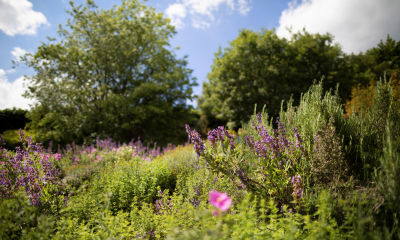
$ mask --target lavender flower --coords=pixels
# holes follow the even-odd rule
[[[56,197],[63,194],[63,187],[60,177],[59,179],[60,171],[54,168],[52,162],[49,161],[49,156],[44,154],[44,150],[41,144],[37,143],[34,143],[31,137],[25,137],[25,132],[19,130],[20,138],[23,144],[22,149],[17,146],[15,155],[10,155],[6,153],[2,158],[5,158],[4,164],[2,164],[0,175],[0,198],[13,198],[18,191],[24,191],[29,197],[31,204],[35,206],[40,206],[42,203],[41,198],[44,189],[51,190],[53,191],[53,196]]]

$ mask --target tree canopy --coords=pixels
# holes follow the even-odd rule
[[[138,137],[147,142],[157,142],[161,144],[182,142],[187,138],[183,124],[193,122],[191,108],[185,104],[188,99],[193,99],[192,87],[196,85],[196,79],[191,77],[192,70],[186,68],[187,63],[186,58],[178,59],[170,48],[168,41],[176,32],[173,27],[163,15],[135,0],[123,0],[121,5],[108,10],[99,9],[92,0],[87,0],[85,5],[76,6],[71,2],[72,10],[68,12],[71,16],[64,29],[60,24],[58,32],[59,39],[49,38],[49,43],[42,43],[35,54],[26,54],[21,61],[34,69],[36,73],[30,80],[29,90],[24,96],[36,100],[28,116],[32,121],[28,127],[34,130],[37,138],[46,141],[53,140],[60,143],[79,142],[90,142],[97,137],[101,138],[110,137],[116,140],[127,141]]]
[[[351,68],[346,64],[348,60],[338,44],[333,44],[333,36],[328,33],[323,35],[317,34],[310,34],[304,30],[293,35],[290,40],[278,37],[274,30],[263,30],[259,32],[248,30],[241,30],[238,37],[231,42],[223,53],[220,48],[215,55],[212,71],[208,76],[209,82],[205,82],[203,86],[203,94],[199,100],[199,106],[203,114],[211,124],[225,122],[232,128],[239,128],[242,122],[247,121],[254,111],[255,104],[257,104],[257,111],[261,111],[265,104],[270,116],[278,117],[282,100],[289,100],[292,95],[296,105],[299,100],[302,92],[306,92],[315,79],[319,80],[325,75],[324,85],[325,89],[335,88],[338,82],[343,86],[339,96],[345,97],[350,95],[351,77]]]
[[[353,107],[356,114],[360,113],[362,107],[364,108],[372,106],[376,90],[375,87],[376,83],[386,75],[390,82],[393,92],[394,101],[398,101],[400,92],[400,40],[396,43],[388,34],[386,42],[381,41],[377,46],[368,50],[364,53],[360,52],[359,54],[351,54],[349,57],[349,65],[352,66],[354,73],[355,71],[354,77],[358,83],[352,87],[350,99],[346,101],[345,105],[346,115],[348,116],[353,112]]]

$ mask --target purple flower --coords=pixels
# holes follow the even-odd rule
[[[231,206],[232,204],[231,198],[225,193],[221,193],[217,191],[211,191],[209,200],[211,204],[219,209],[223,212],[227,211]]]

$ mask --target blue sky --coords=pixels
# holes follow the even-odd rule
[[[347,53],[364,51],[376,45],[389,34],[398,42],[400,38],[400,0],[307,0],[299,1],[277,0],[150,0],[144,3],[153,7],[159,12],[163,12],[165,17],[169,17],[176,27],[177,33],[170,41],[172,47],[180,46],[180,50],[174,51],[179,58],[188,55],[189,68],[194,70],[192,76],[198,79],[199,86],[194,89],[196,95],[200,95],[202,91],[202,83],[207,80],[207,73],[211,71],[214,55],[220,45],[223,49],[228,46],[230,41],[236,38],[240,29],[251,29],[256,31],[275,28],[277,33],[281,37],[291,38],[286,28],[291,26],[294,32],[300,31],[304,26],[309,33],[324,33],[328,32],[334,35],[337,42],[341,44],[343,51]],[[42,42],[47,42],[46,36],[57,37],[58,24],[65,25],[69,15],[64,11],[71,8],[67,0],[0,0],[0,109],[15,107],[28,109],[32,100],[24,99],[21,95],[26,89],[23,75],[32,76],[35,72],[24,64],[12,69],[12,59],[17,60],[20,55],[26,52],[34,53]],[[121,0],[94,0],[100,8],[107,9],[111,8],[113,4],[120,5]],[[83,3],[87,0],[76,0],[75,4]],[[190,104],[196,105],[196,101]]]

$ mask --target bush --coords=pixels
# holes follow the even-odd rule
[[[350,176],[350,168],[349,163],[345,160],[345,156],[342,150],[340,139],[335,129],[334,124],[334,119],[335,118],[331,117],[327,125],[322,127],[322,129],[317,132],[316,136],[315,147],[315,151],[312,157],[312,165],[311,172],[314,176],[315,180],[315,185],[320,185],[325,188],[336,191],[337,188],[344,182],[348,183]]]
[[[15,151],[16,147],[18,147],[22,148],[22,143],[19,138],[20,137],[19,132],[19,130],[6,130],[1,134],[6,144],[5,147],[6,149],[11,151]],[[28,131],[24,131],[26,136],[28,136],[32,137],[33,140],[37,140],[35,138],[35,136],[32,132]]]
[[[24,194],[20,194],[14,198],[9,199],[5,199],[0,202],[0,224],[1,228],[0,235],[0,239],[49,239],[52,234],[53,226],[54,222],[52,217],[50,216],[43,215],[38,212],[36,207],[32,206],[29,202],[29,198]]]

